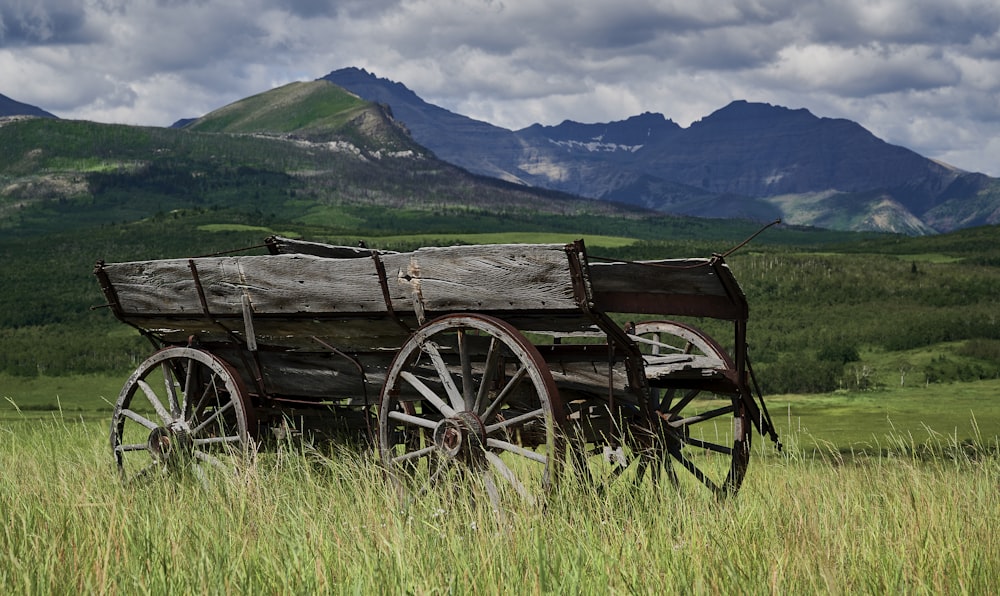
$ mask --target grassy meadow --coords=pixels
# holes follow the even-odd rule
[[[461,243],[566,242],[583,237],[592,257],[634,260],[725,254],[761,229],[760,222],[657,215],[472,176],[432,159],[359,159],[273,138],[40,119],[7,124],[0,156],[0,449],[0,585],[13,593],[161,594],[168,593],[300,594],[601,593],[623,594],[850,593],[990,594],[1000,585],[1000,291],[1000,226],[986,226],[921,238],[776,225],[727,258],[750,302],[749,351],[785,449],[755,436],[749,470],[738,496],[720,504],[707,492],[681,496],[669,485],[622,485],[600,492],[566,483],[539,508],[518,502],[495,513],[485,497],[456,498],[457,491],[436,491],[403,508],[368,449],[345,446],[319,451],[292,443],[237,461],[236,474],[158,476],[141,485],[122,485],[114,469],[108,425],[122,382],[152,350],[148,342],[113,318],[92,274],[94,263],[185,257],[240,249],[261,255],[263,238],[274,233],[334,243],[404,251],[422,246]],[[300,105],[313,121],[362,148],[398,150],[401,136],[378,139],[341,121],[322,120],[319,112],[354,113],[354,99],[319,95]],[[731,336],[731,323],[691,321],[722,341]],[[264,126],[306,130],[285,110]],[[228,112],[208,128],[236,126],[238,113]]]
[[[8,518],[0,537],[0,583],[15,593],[454,593],[759,593],[846,592],[987,593],[1000,582],[1000,492],[998,380],[871,392],[772,397],[769,403],[787,448],[779,455],[768,442],[757,439],[746,482],[736,498],[719,504],[706,493],[680,496],[667,487],[616,485],[603,495],[571,485],[549,498],[545,507],[519,506],[497,513],[485,498],[453,500],[453,494],[441,490],[402,508],[369,450],[347,446],[321,451],[291,444],[253,456],[229,476],[155,478],[140,486],[124,486],[117,480],[107,442],[107,419],[121,378],[93,375],[59,378],[3,378],[0,411],[0,503]]]

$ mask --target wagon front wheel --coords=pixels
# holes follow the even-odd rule
[[[157,352],[141,363],[125,384],[120,394],[112,416],[110,440],[117,468],[125,480],[133,480],[150,475],[189,469],[202,472],[206,466],[224,466],[223,458],[242,454],[248,446],[248,429],[252,428],[252,409],[246,402],[246,393],[239,375],[225,362],[211,354],[195,348],[169,347]]]
[[[473,485],[484,488],[495,508],[509,498],[533,501],[552,486],[562,457],[562,442],[557,436],[561,407],[557,388],[541,354],[520,332],[502,320],[482,315],[450,315],[435,320],[419,328],[399,350],[389,369],[381,395],[379,434],[381,459],[391,478],[411,495],[422,495],[433,487],[452,484],[456,488]]]

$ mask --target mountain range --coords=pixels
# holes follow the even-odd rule
[[[817,117],[808,111],[739,100],[684,128],[659,113],[646,112],[618,122],[539,124],[513,131],[457,114],[423,100],[404,85],[356,68],[345,68],[312,82],[292,83],[225,106],[203,116],[179,121],[169,130],[61,121],[43,110],[0,96],[0,116],[45,116],[52,125],[26,127],[5,143],[7,183],[0,195],[18,206],[136,186],[159,208],[177,191],[175,201],[205,202],[206,177],[223,176],[212,188],[230,187],[218,200],[230,205],[236,188],[258,188],[231,178],[233,170],[282,181],[284,196],[308,195],[328,205],[339,202],[400,206],[424,204],[471,205],[478,209],[538,208],[548,213],[615,212],[633,217],[643,212],[764,221],[782,218],[786,223],[849,231],[883,231],[920,235],[1000,222],[1000,179],[962,171],[882,141],[853,121]],[[171,187],[157,187],[167,171]]]
[[[532,125],[516,132],[463,116],[426,102],[402,84],[382,78],[359,68],[344,68],[323,77],[367,100],[387,105],[418,142],[443,159],[474,172],[532,186],[554,189],[587,197],[627,203],[664,212],[703,217],[742,217],[761,220],[781,217],[787,222],[836,229],[928,234],[977,225],[1000,223],[1000,180],[960,170],[923,157],[910,150],[884,142],[858,124],[845,119],[820,118],[805,110],[737,100],[685,129],[658,113],[645,113],[617,122],[589,124],[567,121],[555,126]]]

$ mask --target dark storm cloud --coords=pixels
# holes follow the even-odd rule
[[[70,3],[39,0],[6,2],[0,3],[0,47],[41,44],[75,44],[98,41],[100,36],[86,27],[86,13],[83,7]]]

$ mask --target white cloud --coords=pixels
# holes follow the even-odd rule
[[[968,169],[1000,175],[995,139],[1000,135],[1000,3],[991,0],[622,0],[614,3],[591,0],[137,0],[0,0],[0,92],[67,117],[163,126],[290,81],[313,79],[343,66],[358,66],[405,84],[427,100],[454,111],[511,128],[570,119],[585,122],[621,119],[645,111],[658,111],[685,126],[738,98],[809,109],[817,115],[853,119],[887,140]]]

